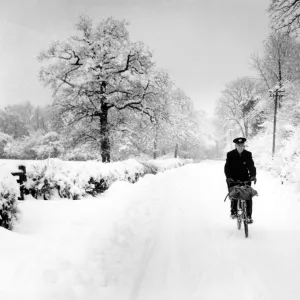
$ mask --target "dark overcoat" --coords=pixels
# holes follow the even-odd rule
[[[225,165],[224,170],[226,177],[227,178],[231,178],[236,181],[238,180],[242,181],[246,181],[250,179],[250,177],[255,177],[256,175],[256,170],[253,159],[252,158],[252,153],[244,149],[240,155],[236,148],[233,150],[227,153],[227,156]]]

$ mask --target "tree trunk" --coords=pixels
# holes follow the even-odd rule
[[[245,138],[248,138],[248,125],[247,121],[244,125],[245,129]]]
[[[154,139],[154,143],[153,158],[156,159],[157,157],[157,143],[156,139]]]
[[[237,120],[235,120],[238,125],[239,126],[243,137],[245,137],[245,132],[244,132],[242,124]]]
[[[174,158],[177,158],[178,154],[178,142],[175,147]]]
[[[154,141],[153,148],[154,146],[153,153],[153,158],[156,159],[157,157],[158,150],[157,147],[158,141],[157,143],[158,139],[158,136],[157,127],[155,127],[155,132]]]
[[[100,121],[100,125],[101,145],[101,152],[102,162],[105,163],[110,162],[110,142],[109,137],[108,118],[108,109],[107,105],[103,104],[101,106]]]

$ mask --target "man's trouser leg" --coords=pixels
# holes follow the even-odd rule
[[[252,209],[253,205],[252,196],[251,198],[248,202],[247,200],[247,217],[253,218],[252,217]],[[251,186],[252,182],[250,180],[248,184],[249,185]]]
[[[236,214],[237,212],[237,200],[235,199],[231,199],[231,215]],[[229,189],[235,185],[236,184],[233,184],[227,183],[228,189],[229,192],[231,190]]]
[[[253,203],[252,198],[251,196],[251,200],[247,201],[247,216],[251,218],[252,216],[252,207]]]
[[[232,199],[231,202],[231,213],[232,215],[237,213],[237,200],[236,199]]]

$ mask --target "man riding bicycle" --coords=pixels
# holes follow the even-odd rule
[[[235,144],[235,149],[227,153],[226,164],[225,162],[224,170],[228,187],[229,188],[239,184],[235,181],[249,181],[249,185],[251,185],[251,179],[256,185],[256,168],[253,161],[251,152],[245,150],[245,146],[246,138],[240,137],[233,140]],[[253,223],[252,214],[252,199],[247,202],[247,213],[248,223]],[[236,218],[237,210],[237,200],[232,198],[231,205],[231,218]]]

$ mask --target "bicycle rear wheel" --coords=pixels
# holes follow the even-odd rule
[[[248,225],[247,216],[244,220],[244,225],[245,237],[248,238],[248,233],[249,235],[248,229]]]

